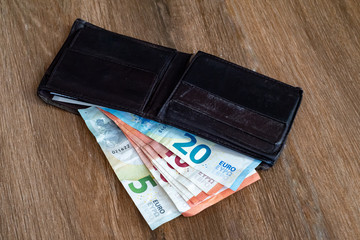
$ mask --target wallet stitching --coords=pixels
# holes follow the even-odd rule
[[[196,134],[194,135],[203,136],[207,136],[204,138],[211,138],[211,141],[218,143],[225,146],[231,147],[232,144],[225,142],[226,140],[219,139],[219,137],[207,132],[202,133],[197,130],[191,129],[185,126],[181,123],[176,123],[164,120],[163,122],[169,124],[169,125],[177,127],[184,130]],[[246,144],[247,143],[239,142],[242,144],[240,145],[234,144],[233,145],[245,148],[249,151],[256,152],[258,151],[267,154],[273,154],[276,150],[272,152],[267,152],[258,149]],[[199,115],[199,113],[196,112],[194,113]],[[240,146],[243,145],[247,146],[247,148],[243,146]],[[234,146],[232,146],[232,149],[234,149]],[[280,146],[281,146],[284,144],[282,143]]]
[[[219,98],[221,100],[230,104],[232,104],[238,107],[244,108],[245,109],[249,111],[257,114],[270,119],[277,122],[282,123],[286,125],[286,122],[267,115],[263,113],[261,113],[257,111],[242,105],[238,103],[233,102],[225,98],[213,93],[209,91],[199,87],[191,83],[184,81],[183,80],[182,84],[192,86],[190,87],[195,88],[201,91],[207,93],[205,94],[210,94],[214,96],[215,98]]]
[[[276,142],[274,143],[267,140],[263,139],[258,136],[256,136],[251,133],[249,133],[241,129],[223,121],[223,120],[216,118],[212,117],[212,116],[207,114],[207,113],[202,112],[198,109],[195,108],[191,106],[175,100],[171,100],[169,104],[171,105],[172,102],[174,102],[192,110],[197,114],[199,115],[203,115],[215,121],[230,127],[231,128],[235,129],[244,133],[260,140],[268,143],[274,145],[276,144]]]

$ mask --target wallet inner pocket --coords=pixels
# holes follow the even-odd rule
[[[279,141],[285,128],[285,124],[276,120],[270,118],[248,109],[240,105],[220,97],[205,90],[190,84],[186,82],[182,82],[176,91],[172,99],[192,109],[216,120],[221,124],[225,124],[232,128],[236,129],[253,136],[272,143]]]
[[[223,145],[234,149],[239,146],[259,151],[267,154],[276,151],[277,146],[266,141],[260,140],[256,137],[240,130],[240,129],[222,122],[207,114],[175,100],[171,100],[165,114],[166,118],[165,123],[168,123],[174,126],[188,131]]]
[[[118,108],[126,110],[129,109],[140,113],[157,79],[157,75],[152,72],[125,65],[118,62],[112,61],[84,53],[68,49],[64,52],[56,67],[52,73],[47,83],[46,88],[50,91],[66,95],[84,101],[95,104]]]

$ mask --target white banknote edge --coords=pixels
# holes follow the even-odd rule
[[[61,94],[54,92],[50,92],[50,94],[63,97],[71,99],[75,99],[76,101],[76,98]]]
[[[103,106],[91,104],[86,102],[81,101],[70,98],[67,97],[67,96],[54,93],[51,94],[55,94],[54,95],[52,99],[53,101],[57,101],[60,102],[73,104],[87,106],[92,107],[90,106],[99,107],[103,107]]]

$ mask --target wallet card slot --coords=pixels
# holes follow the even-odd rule
[[[157,80],[157,75],[151,72],[121,64],[121,63],[76,51],[70,49],[66,49],[50,77],[46,87],[49,90],[63,94],[98,105],[126,106],[136,112],[141,112]]]
[[[189,129],[190,132],[206,138],[210,138],[213,141],[223,145],[227,145],[226,142],[230,142],[238,146],[243,147],[267,154],[275,151],[278,146],[247,133],[232,125],[226,124],[204,113],[183,104],[175,100],[171,100],[165,114],[166,118],[166,122],[183,129]]]
[[[246,108],[238,104],[234,103],[186,82],[182,82],[176,91],[172,99],[178,102],[190,107],[195,110],[216,120],[221,124],[225,124],[255,137],[269,142],[274,144],[280,140],[283,134],[286,124],[258,113],[252,110]]]

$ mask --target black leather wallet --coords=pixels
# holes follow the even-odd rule
[[[46,72],[38,88],[38,95],[46,102],[74,113],[84,106],[53,101],[53,94],[66,96],[73,99],[97,105],[133,113],[149,119],[174,126],[263,161],[260,166],[264,169],[273,165],[283,147],[301,100],[302,92],[300,88],[291,86],[203,52],[192,55],[111,32],[93,25],[78,18],[74,23],[67,39]]]

